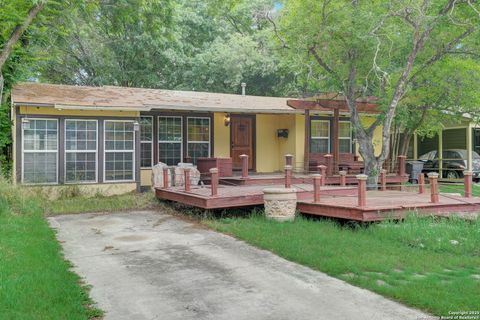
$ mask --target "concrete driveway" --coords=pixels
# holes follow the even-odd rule
[[[285,260],[269,252],[257,249],[233,238],[165,214],[144,211],[103,215],[89,214],[58,216],[49,219],[51,226],[58,230],[57,238],[61,241],[67,259],[75,264],[75,271],[93,286],[91,296],[106,313],[105,319],[243,319],[247,320],[258,319],[369,319],[426,319],[426,315],[370,292],[350,285],[321,273]]]

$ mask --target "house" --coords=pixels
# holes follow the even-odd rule
[[[358,155],[345,102],[339,99],[324,97],[313,102],[284,98],[212,93],[204,92],[115,87],[111,86],[95,87],[24,83],[15,86],[12,91],[12,110],[14,149],[14,181],[28,185],[81,185],[86,192],[101,192],[105,194],[112,194],[138,190],[151,184],[151,167],[159,161],[173,166],[181,162],[197,162],[204,158],[231,158],[234,170],[241,167],[240,154],[249,154],[249,171],[260,173],[269,173],[283,170],[285,154],[292,154],[297,170],[302,170],[313,163],[321,163],[324,155],[332,153],[336,165],[357,160]],[[363,120],[368,123],[375,119],[375,105],[368,101],[358,101]],[[378,129],[375,133],[375,144],[377,148],[381,146],[381,133]]]

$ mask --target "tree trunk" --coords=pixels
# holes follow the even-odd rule
[[[0,107],[3,103],[3,97],[4,83],[4,79],[3,74],[0,69]]]

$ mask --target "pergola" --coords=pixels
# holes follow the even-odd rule
[[[310,148],[311,130],[310,126],[311,122],[311,118],[310,113],[315,111],[320,112],[333,112],[332,137],[333,142],[332,149],[333,163],[335,172],[337,171],[340,158],[339,145],[339,130],[340,112],[350,113],[345,98],[337,99],[315,99],[309,100],[295,99],[287,100],[287,105],[298,110],[304,110],[305,116],[305,139],[304,162],[304,167],[308,170],[310,158]],[[359,113],[374,114],[379,114],[378,105],[374,101],[376,99],[368,99],[366,100],[357,100],[356,103],[357,109]]]

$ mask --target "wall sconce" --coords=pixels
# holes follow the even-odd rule
[[[136,121],[133,123],[134,127],[134,131],[139,131],[140,129],[140,125],[138,121]]]
[[[231,117],[230,114],[225,114],[224,119],[224,124],[225,126],[229,126],[231,121]]]
[[[277,132],[277,137],[280,138],[288,138],[289,132],[289,130],[287,129],[278,129]]]
[[[30,120],[25,118],[22,118],[22,128],[23,130],[28,129],[30,129]]]

